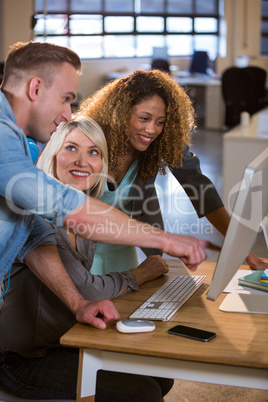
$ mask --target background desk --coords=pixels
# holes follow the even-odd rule
[[[268,146],[268,108],[267,108],[251,116],[249,127],[237,126],[223,135],[223,182],[222,195],[223,201],[228,211],[231,213],[238,189],[237,187],[240,183],[246,166],[262,151]]]
[[[213,79],[208,76],[203,76],[201,75],[193,76],[190,75],[185,77],[175,76],[174,78],[181,86],[185,87],[187,93],[190,97],[196,110],[197,116],[204,119],[204,129],[222,130],[224,125],[224,119],[225,107],[222,94],[221,81],[220,79]]]
[[[213,273],[214,263],[202,263],[198,269],[198,274],[203,274],[207,276],[205,283],[168,322],[156,322],[156,330],[150,333],[132,334],[122,334],[117,331],[114,323],[109,324],[106,330],[102,331],[87,325],[77,324],[62,337],[60,341],[63,345],[80,348],[80,364],[78,378],[78,393],[77,400],[94,400],[79,398],[94,394],[96,378],[94,374],[97,370],[102,369],[159,376],[178,379],[264,389],[268,389],[268,351],[267,347],[268,331],[268,325],[267,316],[220,312],[218,308],[225,295],[221,295],[217,302],[213,302],[206,299],[206,293]],[[139,292],[133,292],[114,300],[122,319],[126,319],[133,310],[167,280],[168,274],[161,278],[142,285]],[[180,323],[218,333],[216,338],[207,343],[200,342],[167,334],[167,330]],[[171,275],[188,274],[187,270],[183,267],[170,270]],[[173,266],[177,264],[177,260],[169,260]]]

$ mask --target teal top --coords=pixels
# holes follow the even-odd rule
[[[135,268],[139,265],[136,251],[136,247],[131,246],[111,245],[98,243],[94,257],[93,264],[91,268],[91,274],[104,275],[111,272],[120,272],[134,268]],[[105,190],[101,200],[118,209],[129,215],[131,214],[131,205],[132,201],[131,194],[131,187],[135,182],[137,175],[138,165],[138,161],[135,161],[131,166],[116,189],[113,191],[109,190],[107,183]],[[120,227],[115,228],[115,236],[116,234],[116,230],[120,231]]]

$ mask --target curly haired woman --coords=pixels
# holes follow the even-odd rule
[[[163,222],[154,184],[156,176],[159,172],[164,174],[167,167],[183,187],[191,201],[199,217],[205,216],[220,233],[225,235],[230,218],[214,185],[207,177],[202,174],[198,157],[189,150],[191,134],[195,130],[194,111],[190,100],[183,88],[178,85],[168,74],[158,70],[138,71],[109,83],[82,103],[79,113],[85,114],[98,122],[105,134],[108,146],[109,162],[109,176],[105,192],[102,200],[122,210],[138,220],[163,228]],[[123,261],[127,261],[133,267],[139,265],[135,248],[105,245],[99,244],[97,248],[92,269],[94,273],[105,274],[116,269],[120,272]],[[247,260],[248,264],[253,268],[263,269],[268,266],[267,261],[260,259],[251,252]],[[156,254],[158,250],[152,249],[144,249],[145,255]]]

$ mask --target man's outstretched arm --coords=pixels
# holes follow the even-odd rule
[[[32,272],[62,300],[70,309],[74,314],[78,321],[84,323],[88,323],[99,329],[106,329],[106,323],[116,320],[120,318],[119,314],[112,302],[108,300],[95,301],[85,300],[80,294],[71,279],[62,263],[56,246],[50,245],[44,245],[32,250],[25,258],[25,262]]]
[[[204,248],[211,246],[209,242],[187,236],[175,235],[155,228],[151,226],[132,219],[120,211],[96,199],[87,197],[84,204],[65,218],[65,228],[72,231],[78,236],[105,243],[129,245],[144,247],[155,247],[172,256],[180,258],[190,270],[194,270],[206,257]],[[25,262],[35,275],[51,289],[70,309],[75,315],[78,321],[90,324],[101,329],[106,328],[106,323],[120,319],[119,314],[112,302],[108,300],[96,301],[85,300],[80,294],[71,279],[62,263],[56,245],[43,245],[29,252],[25,258]]]
[[[189,236],[175,235],[155,228],[145,223],[140,222],[130,218],[125,214],[101,201],[88,196],[83,206],[78,208],[66,217],[64,222],[65,228],[82,237],[102,243],[126,245],[136,246],[150,248],[158,248],[168,255],[182,259],[182,260],[189,269],[194,270],[206,257],[204,249],[209,247],[213,247],[210,242],[202,240]]]

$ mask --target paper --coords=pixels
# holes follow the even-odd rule
[[[251,294],[258,294],[263,295],[263,291],[262,291],[244,286],[239,285],[238,282],[238,278],[248,275],[256,271],[244,270],[238,270],[237,272],[229,283],[224,290],[224,293],[232,293]]]

